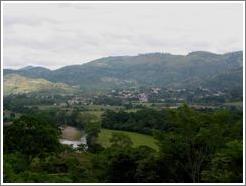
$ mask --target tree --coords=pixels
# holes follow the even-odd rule
[[[128,135],[118,132],[120,133],[112,133],[112,137],[110,139],[111,147],[122,148],[130,147],[134,144],[133,143]]]
[[[210,163],[210,165],[208,169],[203,171],[202,173],[203,177],[202,178],[204,182],[213,182],[234,183],[239,183],[243,181],[243,146],[242,141],[234,140],[229,142],[228,142],[224,148],[219,150],[213,157]]]
[[[11,112],[10,117],[12,119],[14,119],[16,117],[15,114],[16,113]]]
[[[92,114],[88,113],[80,113],[82,112],[78,113],[75,117],[76,126],[83,129],[83,127],[84,129],[86,125],[88,125],[93,122],[96,122],[95,117],[96,119],[96,116]]]
[[[120,151],[116,154],[109,160],[110,162],[108,169],[107,176],[107,182],[120,183],[129,183],[136,182],[135,178],[134,177],[137,165],[136,161],[134,157],[131,153],[127,153],[127,151]]]
[[[178,182],[200,182],[202,168],[204,164],[208,161],[210,156],[214,151],[217,144],[215,143],[220,140],[221,132],[217,130],[219,128],[209,126],[211,125],[209,118],[193,110],[185,104],[176,110],[173,114],[173,128],[171,131],[157,134],[156,137],[159,142],[161,152],[164,156],[169,157],[175,167],[176,166],[175,174],[181,171],[185,176],[187,173],[187,178],[184,177],[185,180],[178,180]]]
[[[152,148],[145,146],[141,146],[135,149],[135,156],[139,157],[138,158],[137,163],[138,164],[136,169],[135,176],[136,181],[140,183],[153,183],[164,182],[168,182],[165,178],[169,176],[167,173],[167,166],[161,163],[156,155],[156,153]],[[161,172],[166,175],[165,176],[164,175],[162,180],[161,177],[160,173]],[[163,169],[160,171],[160,168]]]
[[[96,122],[90,122],[92,123],[88,123],[85,127],[86,138],[88,149],[88,151],[92,152],[96,152],[97,151],[102,150],[102,146],[97,142],[97,138],[99,133],[101,129],[100,123]]]
[[[8,153],[16,152],[20,152],[27,156],[29,160],[36,156],[43,156],[48,153],[56,152],[60,150],[60,144],[58,139],[59,135],[58,129],[54,127],[54,125],[47,123],[41,119],[28,116],[21,116],[19,119],[15,120],[13,124],[4,128],[4,152],[10,152]]]

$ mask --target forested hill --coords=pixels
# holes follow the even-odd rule
[[[195,52],[192,52],[187,55],[174,55],[167,53],[156,53],[142,54],[135,56],[122,56],[101,58],[87,63],[79,65],[66,66],[62,68],[53,71],[42,67],[28,67],[17,70],[4,69],[4,75],[13,73],[32,78],[42,78],[52,82],[56,82],[65,83],[71,85],[77,85],[84,89],[105,89],[121,87],[138,87],[142,86],[147,87],[155,86],[179,88],[184,87],[190,87],[205,86],[209,88],[218,86],[218,82],[222,85],[229,88],[242,87],[243,73],[243,52],[241,51],[222,54],[217,54],[209,52],[199,51]]]

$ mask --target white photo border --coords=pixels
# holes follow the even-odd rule
[[[1,168],[0,172],[1,176],[1,181],[0,185],[245,185],[245,127],[245,1],[1,1],[1,156]],[[3,58],[3,46],[4,48],[3,41],[4,36],[3,33],[3,12],[4,10],[3,5],[6,4],[26,4],[30,3],[37,4],[57,4],[61,3],[76,4],[177,4],[181,3],[192,4],[208,4],[206,3],[215,4],[225,4],[230,3],[241,4],[243,7],[243,182],[241,183],[4,183],[3,180],[3,63],[4,65]]]

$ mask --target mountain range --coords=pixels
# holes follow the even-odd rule
[[[242,89],[243,85],[243,51],[232,52],[223,54],[218,54],[210,52],[201,51],[197,51],[184,55],[174,55],[167,53],[154,53],[140,54],[136,56],[123,56],[107,57],[98,59],[84,64],[67,66],[54,70],[41,67],[36,67],[28,66],[17,70],[9,69],[4,69],[3,73],[5,78],[4,89],[11,81],[7,75],[13,74],[25,77],[31,79],[44,79],[53,83],[61,83],[68,87],[77,87],[81,90],[104,90],[129,87],[156,87],[189,88],[201,86],[209,88],[219,88],[232,89],[238,88]]]

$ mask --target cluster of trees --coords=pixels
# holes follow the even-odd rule
[[[4,133],[3,138],[4,144],[3,148],[4,154],[4,179],[6,182],[10,181],[19,180],[22,176],[18,174],[26,170],[34,159],[35,158],[40,158],[42,159],[52,154],[58,153],[62,150],[62,146],[59,142],[58,137],[60,133],[59,129],[54,125],[45,121],[44,119],[30,116],[21,116],[19,119],[15,120],[13,124],[8,126],[3,126]]]
[[[163,155],[163,159],[168,158],[168,163],[172,163],[170,167],[175,174],[170,177],[181,176],[176,180],[183,180],[183,182],[242,182],[243,162],[242,152],[243,148],[242,138],[243,134],[242,125],[242,114],[230,112],[226,110],[221,110],[210,113],[197,112],[184,105],[172,113],[172,128],[167,131],[158,133],[156,137],[159,143],[160,151]]]
[[[135,112],[129,112],[122,110],[121,109],[118,113],[117,111],[109,110],[105,111],[103,115],[102,116],[102,127],[105,128],[121,130],[131,131],[143,133],[148,134],[152,134],[153,130],[154,129],[161,130],[165,130],[167,129],[169,124],[168,122],[169,112],[165,110],[161,111],[156,110],[147,108],[139,110]]]
[[[47,122],[41,118],[37,118],[30,116],[21,116],[19,119],[15,120],[13,124],[8,126],[4,126],[4,152],[8,153],[12,153],[19,152],[26,156],[29,161],[36,156],[42,156],[48,153],[54,152],[58,152],[61,146],[59,142],[58,138],[60,134],[60,130],[53,124]]]
[[[96,177],[92,176],[93,170],[91,170],[91,158],[93,155],[89,152],[95,152],[102,148],[98,143],[96,139],[100,131],[100,127],[98,123],[94,121],[92,117],[88,115],[83,118],[84,126],[83,126],[86,133],[88,148],[82,147],[75,149],[69,146],[60,144],[59,139],[61,132],[55,121],[51,116],[51,113],[42,111],[34,114],[24,115],[17,119],[10,125],[4,127],[4,182],[96,182]],[[78,154],[78,150],[82,152]]]
[[[109,97],[105,95],[101,96],[100,96],[96,98],[92,101],[94,101],[94,104],[103,105],[119,106],[123,104],[123,100],[121,98],[115,97]]]
[[[143,109],[135,113],[118,112],[108,111],[104,114],[102,126],[110,128],[116,127],[117,120],[118,122],[117,127],[128,126],[125,130],[135,130],[141,132],[151,132],[157,141],[159,148],[158,152],[146,146],[134,147],[133,143],[129,137],[121,133],[113,134],[110,140],[111,145],[107,148],[101,147],[97,140],[98,135],[101,127],[99,123],[93,120],[93,116],[80,119],[85,123],[84,128],[87,134],[88,150],[81,148],[80,153],[74,152],[72,149],[59,144],[59,131],[57,126],[47,117],[41,115],[23,116],[18,119],[12,125],[4,127],[4,182],[102,182],[125,183],[164,182],[171,183],[176,182],[180,183],[199,182],[242,182],[243,178],[243,132],[242,130],[243,118],[242,112],[238,111],[221,110],[204,112],[191,109],[186,104],[175,110],[156,111]],[[140,128],[145,129],[141,131]]]
[[[136,130],[136,126],[139,126],[138,131],[145,132],[144,127],[148,127],[160,130],[154,130],[154,135],[157,140],[160,149],[151,160],[145,161],[147,168],[145,169],[147,176],[149,182],[242,182],[243,164],[243,147],[242,138],[243,134],[242,125],[242,114],[239,110],[234,112],[226,110],[222,110],[206,112],[196,111],[185,105],[175,110],[170,110],[165,112],[161,111],[155,111],[151,112],[141,111],[142,120],[136,119],[134,123],[133,117],[137,118],[140,111],[135,113],[115,112],[109,111],[104,116],[103,125],[109,127],[113,126],[116,129],[120,129],[126,123],[130,125],[124,130]],[[133,182],[139,182],[138,177]],[[160,118],[162,118],[161,123],[158,123]],[[148,175],[153,175],[151,179]],[[134,173],[138,173],[137,169]],[[117,120],[121,122],[116,123]],[[144,182],[147,180],[141,180]],[[157,121],[154,120],[156,117]],[[130,177],[133,178],[132,174]],[[160,116],[158,117],[158,112]]]
[[[81,110],[75,108],[67,110],[59,109],[55,109],[51,108],[51,109],[42,110],[37,107],[32,107],[20,106],[18,112],[19,113],[23,115],[30,115],[34,116],[38,118],[42,118],[49,123],[54,123],[56,126],[69,125],[76,127],[80,129],[84,129],[85,126],[89,121],[94,119],[94,116],[88,113],[81,112]],[[15,117],[12,117],[12,121]],[[14,112],[11,113],[14,114]]]
[[[152,134],[156,130],[166,131],[170,130],[174,127],[173,123],[174,119],[174,114],[177,111],[170,109],[157,110],[151,108],[143,107],[143,108],[134,112],[128,112],[124,110],[117,111],[111,110],[107,110],[103,113],[102,118],[102,127],[111,129],[122,130],[137,132],[148,134]],[[212,118],[218,113],[222,112],[226,112],[232,117],[237,118],[242,117],[242,111],[235,109],[228,110],[226,109],[216,109],[218,110],[210,109],[200,109],[196,111],[196,112],[206,116]]]

